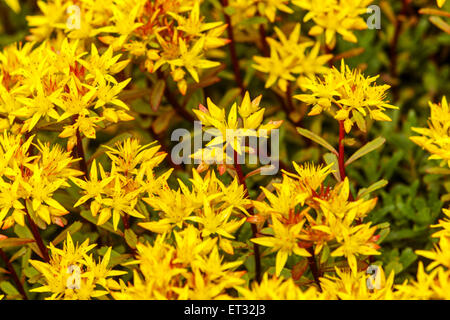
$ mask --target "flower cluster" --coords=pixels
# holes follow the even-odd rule
[[[80,245],[75,245],[69,233],[62,249],[59,249],[50,244],[51,256],[51,260],[47,263],[35,260],[30,260],[30,263],[43,275],[43,285],[30,291],[35,292],[52,293],[48,299],[55,300],[85,300],[103,296],[108,294],[111,289],[119,289],[119,284],[110,277],[120,276],[127,273],[124,271],[114,270],[109,267],[111,252],[111,248],[108,248],[101,261],[97,263],[91,254],[87,255],[97,244],[93,244],[89,245],[89,238]],[[101,291],[98,286],[103,288]]]
[[[363,30],[367,28],[367,24],[361,16],[367,12],[367,8],[372,2],[372,0],[292,0],[293,4],[308,11],[304,18],[304,22],[313,20],[315,25],[308,33],[313,36],[325,34],[325,42],[330,48],[334,48],[336,41],[336,34],[340,34],[344,40],[356,43],[357,39],[352,30]]]
[[[332,55],[319,55],[320,43],[311,41],[300,41],[300,24],[296,24],[288,38],[278,27],[274,29],[280,41],[268,37],[267,40],[270,46],[270,57],[253,57],[257,64],[253,66],[256,70],[269,74],[265,87],[268,88],[277,83],[281,91],[286,92],[289,84],[296,81],[301,88],[307,78],[314,78],[316,74],[321,74],[326,72],[328,68],[323,65],[332,58]]]
[[[90,169],[89,178],[84,180],[77,178],[72,178],[72,181],[83,190],[83,194],[74,206],[75,207],[79,206],[90,200],[90,211],[95,218],[98,215],[97,225],[101,225],[105,223],[112,217],[114,230],[116,231],[121,217],[123,217],[126,229],[128,216],[132,216],[138,218],[145,218],[144,215],[136,210],[136,204],[140,201],[144,194],[157,192],[165,182],[170,174],[170,171],[157,178],[155,176],[154,168],[161,163],[166,155],[165,153],[158,152],[160,146],[154,146],[149,149],[149,145],[141,146],[137,139],[128,138],[125,141],[116,143],[115,148],[106,147],[108,151],[106,152],[112,163],[110,172],[106,172],[100,163],[98,166],[94,158]]]
[[[47,3],[38,2],[43,15],[28,17],[33,40],[40,40],[47,39],[55,33],[59,35],[66,34],[68,38],[84,41],[90,38],[97,38],[103,43],[108,45],[115,51],[122,50],[128,52],[135,61],[149,72],[153,73],[160,69],[169,69],[172,78],[176,82],[181,93],[185,95],[188,86],[186,70],[195,81],[199,82],[199,70],[219,66],[220,62],[208,61],[204,56],[209,51],[225,45],[228,40],[220,37],[227,26],[221,22],[206,22],[200,11],[201,0],[166,0],[148,1],[142,0],[124,1],[118,0],[97,2],[93,1],[84,1],[77,3],[76,16],[72,17],[65,14],[66,10],[72,5],[72,1],[60,0],[52,0]],[[70,23],[72,18],[79,19],[77,28]]]
[[[356,123],[359,129],[366,132],[366,120],[363,118],[368,115],[373,119],[379,121],[392,121],[384,112],[387,109],[397,109],[397,107],[389,104],[385,99],[389,85],[376,85],[375,82],[379,76],[365,78],[359,70],[351,70],[342,59],[340,71],[334,67],[323,74],[323,77],[317,77],[303,84],[303,87],[312,92],[307,94],[301,94],[293,97],[313,106],[308,115],[317,115],[325,111],[331,112],[335,119],[343,122],[347,133],[351,131],[352,126]],[[337,107],[337,111],[332,108],[333,105]]]
[[[375,235],[376,227],[370,227],[370,223],[364,224],[357,224],[372,210],[376,203],[376,198],[370,200],[358,199],[354,201],[349,201],[349,184],[348,179],[340,183],[332,190],[324,186],[324,182],[331,171],[329,166],[324,168],[308,164],[301,166],[294,164],[297,174],[285,173],[281,184],[274,184],[275,194],[263,188],[264,194],[270,203],[254,201],[254,206],[262,217],[257,221],[263,221],[270,217],[272,222],[270,228],[265,230],[268,236],[255,238],[251,241],[261,245],[271,247],[273,251],[277,252],[276,263],[276,275],[280,274],[289,256],[293,254],[299,256],[308,257],[321,254],[323,250],[332,257],[345,256],[352,272],[357,273],[357,257],[375,255],[379,254]],[[336,249],[330,253],[330,248]]]
[[[436,104],[430,102],[429,104],[431,112],[429,124],[429,128],[412,128],[413,131],[421,135],[422,136],[417,136],[409,137],[412,141],[428,151],[431,155],[428,159],[433,159],[442,160],[442,162],[450,167],[450,109],[446,97],[442,97],[442,103]]]
[[[39,226],[43,228],[53,223],[64,226],[65,222],[63,216],[70,212],[53,197],[59,190],[69,187],[69,180],[83,173],[71,167],[75,160],[58,145],[51,146],[47,143],[42,143],[38,140],[38,145],[32,143],[34,135],[28,138],[21,135],[15,135],[5,130],[0,138],[0,225],[4,230],[16,224],[25,226],[25,218],[31,219]],[[33,156],[31,149],[37,149]]]
[[[120,120],[127,121],[134,119],[127,112],[129,107],[117,97],[131,79],[119,82],[112,76],[123,70],[128,63],[127,60],[119,61],[121,54],[114,56],[111,46],[101,55],[93,43],[90,53],[85,52],[78,41],[69,41],[67,38],[58,42],[45,42],[37,46],[29,42],[22,46],[13,45],[6,48],[0,55],[0,113],[3,117],[1,125],[2,129],[14,129],[14,125],[20,125],[20,132],[30,132],[46,128],[50,130],[53,125],[63,125],[63,130],[59,136],[63,138],[68,138],[68,150],[72,149],[77,143],[77,136],[95,139],[97,127],[103,128]]]
[[[222,174],[226,169],[226,164],[233,163],[235,155],[226,152],[228,145],[237,155],[241,155],[255,151],[245,147],[245,141],[246,137],[259,137],[266,138],[271,130],[279,128],[283,121],[271,121],[262,125],[265,108],[258,107],[262,97],[260,96],[251,101],[248,91],[239,106],[235,103],[232,105],[227,117],[224,109],[217,106],[208,98],[207,103],[207,108],[201,104],[198,110],[193,110],[203,125],[203,129],[210,134],[215,137],[207,144],[205,149],[198,150],[192,157],[202,161],[202,168],[206,168],[211,163],[220,164]]]

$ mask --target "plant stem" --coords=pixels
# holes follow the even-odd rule
[[[402,8],[400,14],[396,17],[395,26],[394,36],[391,43],[390,50],[390,63],[391,61],[390,70],[390,74],[393,79],[396,79],[398,75],[397,71],[398,59],[397,49],[400,36],[402,29],[404,18],[407,13],[410,0],[402,0]],[[396,85],[392,87],[393,91],[394,100],[398,100],[398,86]]]
[[[259,28],[259,32],[262,45],[262,51],[263,55],[267,57],[270,55],[270,51],[268,43],[266,37],[266,32],[263,24],[260,24]]]
[[[33,236],[36,242],[43,257],[44,261],[48,263],[50,260],[49,253],[48,255],[48,250],[44,244],[37,226],[34,222],[30,215],[26,206],[25,204],[25,209],[27,216],[28,224],[30,225]]]
[[[79,131],[79,129],[77,129],[76,134],[77,141],[76,146],[76,148],[77,158],[81,158],[80,163],[80,168],[83,172],[84,173],[84,177],[87,178],[88,176],[88,171],[87,166],[86,159],[83,147],[81,135]]]
[[[230,55],[234,74],[236,83],[240,89],[242,98],[245,96],[245,89],[244,85],[240,71],[239,62],[237,55],[235,44],[233,26],[232,27],[231,17],[224,12],[224,15],[227,26],[228,37],[230,41],[228,45],[229,45]],[[223,8],[228,7],[228,0],[221,0]]]
[[[195,118],[185,109],[181,106],[177,100],[168,86],[167,80],[162,71],[158,69],[157,71],[157,75],[159,79],[164,80],[166,83],[164,93],[164,95],[167,101],[171,104],[174,109],[181,117],[190,122],[194,122]]]
[[[245,195],[249,197],[249,194],[244,175],[241,166],[238,162],[238,155],[235,149],[234,152],[234,165],[238,178],[239,184],[243,185],[244,187]],[[259,245],[255,243],[253,243],[254,252],[255,258],[255,267],[256,279],[258,283],[260,282],[261,278],[261,258],[260,254]],[[251,225],[253,236],[253,237],[257,238],[257,227],[256,225],[252,223]],[[253,209],[249,209],[249,213],[253,215]]]
[[[322,290],[320,282],[321,273],[317,265],[317,262],[315,256],[313,247],[312,246],[306,250],[312,255],[309,258],[308,256],[308,261],[309,267],[312,273],[314,280],[318,286],[319,290],[322,291]]]
[[[286,97],[288,109],[292,112],[295,110],[294,105],[292,99],[292,83],[290,82],[288,82],[286,90]],[[289,113],[288,116],[289,118]]]
[[[345,166],[345,157],[344,146],[345,132],[344,121],[340,120],[342,121],[339,121],[339,155],[338,159],[340,178],[341,176],[341,181],[344,181],[346,177]]]
[[[28,298],[25,291],[21,281],[20,280],[13,266],[7,256],[5,252],[0,248],[0,256],[4,261],[9,272],[18,290],[22,296],[24,300],[28,300]]]
[[[125,229],[129,229],[130,227],[129,221],[129,217],[128,214],[125,213],[122,217],[123,222],[124,226]]]
[[[2,23],[3,28],[6,34],[11,35],[13,35],[15,32],[14,26],[12,25],[11,20],[9,14],[10,10],[8,9],[4,3],[0,3],[0,20]]]

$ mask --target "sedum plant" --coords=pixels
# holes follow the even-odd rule
[[[144,0],[72,1],[38,1],[35,10],[12,0],[5,3],[15,12],[25,11],[29,28],[20,40],[0,46],[0,285],[0,299],[204,300],[217,299],[280,300],[369,299],[449,299],[450,210],[443,209],[444,218],[430,215],[425,231],[433,230],[422,248],[388,248],[404,234],[396,230],[406,224],[397,217],[409,208],[419,207],[418,213],[406,212],[414,222],[433,210],[419,197],[393,213],[391,221],[382,220],[395,206],[386,201],[388,189],[406,176],[416,178],[424,172],[448,175],[450,162],[449,135],[450,112],[445,96],[440,103],[430,103],[431,114],[427,128],[419,128],[414,113],[405,114],[421,101],[405,81],[407,71],[396,53],[409,47],[399,45],[402,30],[415,27],[408,1],[402,1],[401,18],[397,17],[398,2],[383,0],[380,4],[394,28],[377,32],[380,44],[372,57],[362,53],[372,46],[365,14],[374,1],[314,0],[226,0],[218,1]],[[445,1],[436,1],[439,9],[423,8],[419,14],[431,16],[429,21],[447,33]],[[404,250],[401,257],[418,267],[404,279],[395,262],[384,263],[399,249]],[[427,168],[414,154],[413,142],[430,153],[429,160],[441,160],[440,167]],[[389,154],[379,149],[384,144],[409,146],[408,152]],[[174,153],[180,142],[189,154],[179,162]],[[408,137],[402,122],[406,116],[415,136]],[[430,101],[439,89],[419,89]],[[2,19],[2,31],[15,27]],[[430,192],[440,193],[441,185],[434,184]],[[425,86],[434,84],[427,72]],[[431,60],[437,63],[441,57],[436,53]],[[178,129],[185,133],[174,140]],[[434,179],[424,175],[424,184]]]

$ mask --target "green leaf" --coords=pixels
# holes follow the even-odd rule
[[[436,174],[449,175],[450,173],[450,169],[446,168],[434,167],[424,170],[429,174]]]
[[[6,238],[8,239],[1,240],[0,243],[0,248],[7,248],[17,246],[19,246],[33,242],[36,240],[32,239],[12,238]]]
[[[388,181],[383,179],[374,183],[367,188],[365,188],[361,189],[358,193],[358,198],[362,198],[367,195],[375,191],[384,187],[388,184]]]
[[[368,143],[355,152],[346,162],[345,164],[346,166],[350,164],[367,154],[383,145],[385,143],[386,139],[382,137],[379,137],[374,140]]]
[[[119,230],[114,230],[114,229],[111,222],[107,222],[101,225],[98,225],[98,227],[102,228],[108,231],[118,235],[122,237],[124,236],[123,232]],[[86,210],[84,210],[80,212],[81,216],[90,222],[96,225],[97,225],[97,218],[93,217],[90,211]]]
[[[327,165],[333,164],[332,168],[333,172],[333,174],[335,177],[337,181],[341,181],[341,179],[338,164],[338,159],[336,155],[332,153],[327,153],[323,156]]]
[[[32,232],[29,230],[27,226],[21,226],[18,224],[17,223],[14,227],[14,231],[16,235],[23,239],[27,238],[29,239],[33,238]],[[38,255],[42,257],[42,255],[39,248],[36,243],[32,242],[30,242],[29,245],[32,250]]]
[[[80,230],[83,225],[80,221],[76,221],[68,227],[63,230],[57,237],[56,236],[52,242],[54,246],[55,245],[66,239],[68,231],[72,235],[78,231],[79,230]]]
[[[330,255],[330,249],[328,245],[325,245],[322,250],[321,252],[320,259],[320,264],[322,264],[326,263]]]
[[[164,91],[166,87],[166,83],[164,80],[158,79],[160,80],[157,80],[153,87],[150,98],[150,102],[152,110],[156,112],[158,109],[160,105],[162,98],[164,94]]]
[[[28,251],[31,250],[27,247],[23,247],[21,248],[15,253],[14,254],[10,259],[10,261],[11,263],[22,256]]]
[[[375,242],[378,244],[382,243],[385,238],[389,235],[390,231],[390,224],[388,222],[382,223],[378,225],[377,224],[377,229],[381,231],[377,234],[380,236],[378,240]]]
[[[297,131],[303,136],[311,140],[324,147],[330,151],[337,156],[339,154],[338,153],[334,147],[332,146],[325,140],[313,132],[306,129],[297,127]]]
[[[234,7],[228,6],[224,8],[224,13],[229,16],[231,16],[235,14],[236,13],[236,9]]]
[[[125,240],[129,246],[133,249],[135,249],[138,241],[137,236],[132,229],[126,229],[125,232]]]
[[[12,296],[19,295],[19,293],[15,287],[9,282],[7,281],[2,281],[1,283],[0,281],[0,286],[1,290],[9,296]]]

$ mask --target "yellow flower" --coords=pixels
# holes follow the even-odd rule
[[[370,223],[353,226],[354,219],[362,219],[373,209],[376,203],[376,198],[367,201],[362,199],[354,201],[348,201],[349,195],[349,186],[348,177],[344,181],[337,185],[333,191],[328,195],[326,199],[314,198],[320,205],[320,211],[325,218],[325,221],[319,219],[310,229],[325,233],[329,236],[327,241],[336,240],[340,246],[330,254],[334,257],[345,256],[347,259],[352,272],[357,272],[357,255],[376,255],[380,254],[377,250],[379,247],[375,242],[374,233],[378,227],[370,227]],[[323,244],[319,244],[316,248],[316,253],[320,252]],[[303,239],[308,240],[308,236],[304,236]]]
[[[111,252],[111,248],[108,248],[101,262],[97,264],[92,257],[86,254],[96,246],[96,244],[89,245],[89,238],[80,245],[75,246],[69,232],[61,250],[50,244],[51,258],[48,264],[37,260],[30,260],[30,262],[42,275],[45,283],[41,286],[33,289],[30,292],[53,293],[48,299],[65,299],[84,300],[103,296],[109,293],[109,289],[117,286],[116,282],[109,277],[116,277],[127,273],[123,271],[113,270],[107,267],[110,260]],[[98,285],[105,289],[96,288]]]
[[[232,206],[222,210],[215,210],[205,199],[201,213],[201,214],[194,216],[187,217],[186,220],[197,222],[202,225],[200,228],[202,237],[207,237],[217,234],[219,238],[219,244],[222,249],[229,254],[233,254],[234,252],[231,242],[223,238],[234,239],[233,233],[244,223],[246,219],[245,217],[239,220],[230,220],[231,215],[233,208]]]
[[[151,194],[149,197],[142,199],[147,203],[155,210],[159,212],[159,218],[157,221],[141,222],[138,225],[153,232],[162,233],[169,231],[176,226],[180,228],[187,219],[192,213],[195,207],[189,200],[189,198],[182,194],[180,190],[176,191],[169,189],[167,185],[164,185],[162,189],[156,192],[156,195]]]
[[[409,137],[412,141],[431,153],[430,159],[434,159],[441,160],[450,167],[450,115],[450,111],[446,97],[444,96],[440,104],[429,103],[431,114],[429,124],[429,128],[412,128],[412,130],[422,135],[420,136]]]
[[[202,161],[208,163],[215,162],[212,160],[218,160],[218,163],[222,164],[230,158],[225,151],[229,145],[240,155],[251,150],[246,149],[244,144],[246,137],[266,137],[270,131],[281,126],[282,121],[270,121],[266,124],[262,125],[263,117],[265,109],[259,107],[261,96],[251,101],[249,93],[247,91],[239,107],[235,102],[232,106],[227,117],[225,113],[225,110],[217,106],[208,98],[207,103],[208,109],[201,104],[199,110],[193,110],[204,126],[204,130],[216,137],[207,144],[206,151],[197,152],[193,157],[205,156]],[[206,156],[213,156],[214,158],[206,158]],[[241,119],[237,118],[239,113]]]
[[[442,8],[446,1],[447,0],[437,0],[437,5],[440,7],[438,8]]]
[[[272,24],[275,20],[276,16],[276,11],[279,10],[289,14],[293,13],[293,11],[287,4],[290,2],[287,0],[259,0],[257,3],[257,8],[261,15],[265,15],[269,20]]]
[[[263,187],[261,187],[262,190],[269,203],[258,201],[253,201],[253,206],[257,209],[259,214],[265,217],[270,217],[272,213],[278,215],[279,218],[290,219],[293,217],[297,205],[304,205],[305,201],[308,197],[308,193],[298,189],[298,186],[294,180],[284,175],[282,183],[274,183],[273,186],[275,188],[276,194],[271,193],[270,191]]]
[[[333,67],[333,68],[323,75],[323,79],[319,78],[307,81],[309,82],[302,85],[312,93],[297,95],[293,97],[313,106],[309,115],[315,115],[319,114],[324,110],[331,111],[335,119],[343,122],[347,133],[349,133],[355,121],[360,130],[366,132],[366,125],[364,117],[368,115],[373,119],[379,121],[392,121],[384,112],[386,108],[393,109],[398,109],[385,101],[386,92],[391,86],[385,85],[380,86],[373,84],[379,76],[365,78],[359,70],[351,70],[342,59],[340,71]],[[338,107],[337,112],[331,109],[332,104]]]
[[[305,78],[313,77],[317,74],[323,73],[328,70],[324,65],[327,61],[331,59],[332,55],[323,55],[319,56],[320,44],[312,42],[300,42],[300,24],[296,24],[288,39],[283,32],[275,26],[276,33],[281,42],[271,38],[267,38],[270,48],[270,57],[262,57],[256,56],[253,58],[257,64],[253,68],[264,73],[269,73],[269,78],[267,79],[265,87],[268,88],[277,82],[279,88],[285,93],[289,82],[298,81],[299,85],[306,81]],[[307,54],[306,49],[312,47]]]
[[[391,300],[397,298],[393,289],[394,275],[392,271],[387,279],[384,272],[381,267],[377,266],[373,287],[372,289],[368,285],[368,274],[364,271],[355,273],[353,272],[347,272],[343,269],[336,268],[336,276],[332,276],[328,275],[320,279],[321,285],[326,299],[351,300]]]
[[[199,82],[199,78],[198,73],[196,69],[206,69],[218,66],[221,64],[218,62],[210,61],[202,58],[202,51],[205,45],[205,37],[201,37],[189,50],[184,39],[179,39],[180,53],[180,57],[176,59],[167,61],[171,66],[184,67],[191,75],[196,82]]]
[[[265,272],[260,283],[254,282],[253,281],[251,289],[243,287],[238,287],[236,288],[244,300],[313,300],[320,299],[322,294],[313,286],[309,287],[307,290],[303,291],[295,284],[292,278],[285,279],[276,277],[274,276],[269,279],[268,273]]]
[[[367,24],[360,15],[365,14],[372,0],[293,0],[292,3],[297,6],[308,11],[304,18],[304,22],[308,21],[312,19],[316,25],[310,30],[309,34],[315,36],[325,33],[325,40],[327,45],[333,48],[336,42],[336,33],[342,34],[344,40],[356,43],[357,39],[352,30],[362,30],[367,29]]]
[[[6,4],[16,13],[19,13],[20,9],[20,5],[18,0],[5,0]]]
[[[297,179],[299,184],[302,191],[307,192],[309,197],[316,195],[319,188],[323,187],[323,182],[333,170],[331,169],[332,165],[324,167],[322,165],[316,166],[312,163],[308,163],[300,166],[294,162],[293,163],[294,168],[298,174],[294,174],[284,171],[283,173],[293,178]]]
[[[293,225],[289,225],[287,226],[282,224],[275,215],[272,215],[272,228],[274,233],[273,237],[260,237],[251,239],[252,242],[263,246],[272,247],[272,252],[277,252],[276,259],[276,276],[279,276],[288,259],[288,256],[294,254],[305,257],[311,256],[306,249],[299,247],[298,243],[299,241],[298,237],[303,227],[305,220]]]
[[[427,270],[431,270],[439,266],[443,266],[449,269],[450,267],[450,237],[443,236],[439,238],[439,243],[434,245],[434,250],[430,251],[421,250],[417,250],[416,253],[417,254],[427,258],[434,261],[427,266]]]
[[[397,290],[396,294],[399,299],[408,299],[423,300],[438,299],[442,299],[443,297],[437,294],[434,289],[439,284],[440,280],[445,280],[448,282],[449,275],[442,272],[442,268],[437,268],[433,270],[428,274],[425,271],[422,261],[419,261],[418,271],[417,272],[416,279],[412,281],[406,281],[402,284],[395,287]],[[440,272],[441,276],[438,280],[436,276]],[[444,297],[445,298],[446,294],[448,300],[448,290]],[[442,277],[444,275],[448,278]]]

